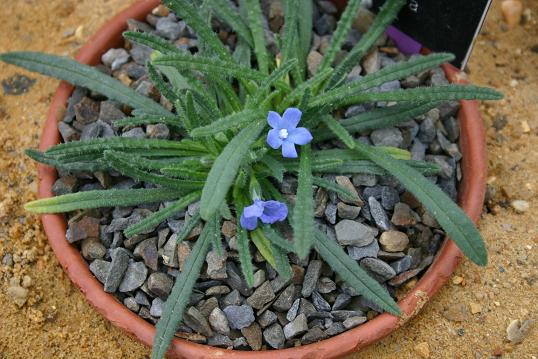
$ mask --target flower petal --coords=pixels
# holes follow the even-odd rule
[[[248,218],[249,217],[260,217],[262,214],[264,209],[263,202],[264,201],[257,200],[250,206],[245,207],[243,211],[243,215]]]
[[[281,116],[276,112],[272,111],[269,111],[267,119],[268,123],[272,128],[276,129],[280,129],[280,127],[282,120]]]
[[[294,143],[300,145],[304,145],[309,143],[312,139],[313,138],[309,130],[303,127],[299,127],[299,128],[294,129],[289,132],[288,139],[292,141]]]
[[[297,158],[298,156],[295,148],[295,144],[291,141],[289,139],[285,141],[283,141],[282,146],[282,153],[283,157],[288,158]]]
[[[258,221],[258,217],[245,217],[244,213],[243,213],[240,218],[240,225],[245,229],[250,230],[254,230],[257,226]]]
[[[295,108],[290,108],[286,109],[282,117],[282,128],[284,128],[288,129],[288,131],[295,128],[301,119],[302,113],[299,109]]]
[[[274,149],[275,149],[279,148],[282,144],[283,140],[280,138],[278,129],[273,129],[268,132],[268,133],[266,141],[269,146]]]
[[[260,218],[263,223],[270,224],[274,223],[278,221],[283,221],[287,217],[288,213],[288,209],[286,204],[277,201],[272,200],[264,202],[264,211]]]

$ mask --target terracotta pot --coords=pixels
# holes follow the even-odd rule
[[[233,351],[199,344],[175,338],[169,352],[170,357],[183,358],[212,358],[225,356],[231,359],[248,359],[299,358],[336,358],[359,350],[383,338],[403,325],[412,317],[417,314],[430,299],[446,282],[462,258],[462,254],[452,241],[448,240],[444,244],[432,265],[415,286],[399,303],[403,316],[397,317],[385,313],[358,327],[326,340],[303,346],[276,351]],[[64,269],[72,281],[84,294],[92,306],[112,323],[143,343],[150,346],[155,332],[155,327],[130,311],[110,294],[104,292],[101,283],[96,280],[76,247],[70,245],[65,237],[66,221],[62,215],[42,215],[42,222],[50,244]],[[477,101],[462,101],[459,116],[461,131],[460,139],[463,156],[462,164],[463,178],[459,188],[459,203],[470,217],[476,222],[480,216],[485,193],[486,167],[486,148],[483,124]],[[130,18],[142,19],[153,8],[159,4],[159,0],[142,0],[117,15],[98,31],[78,53],[76,59],[82,63],[91,64],[98,63],[102,54],[110,48],[122,46],[121,32],[125,29],[126,20]],[[61,141],[56,123],[62,118],[67,100],[74,88],[63,81],[57,89],[51,104],[40,142],[40,149],[45,150]],[[38,165],[39,187],[39,198],[53,197],[51,188],[57,177],[56,169],[43,165]],[[464,83],[456,69],[447,65],[445,70],[451,82]]]

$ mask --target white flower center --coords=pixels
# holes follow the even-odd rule
[[[280,129],[278,133],[279,134],[279,138],[284,139],[286,139],[288,137],[288,133],[287,129]]]

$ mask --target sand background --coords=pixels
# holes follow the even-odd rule
[[[537,223],[538,159],[538,1],[524,0],[528,18],[524,23],[508,30],[502,20],[499,0],[494,0],[494,5],[479,38],[469,66],[471,80],[477,84],[492,86],[504,92],[507,97],[502,101],[482,105],[488,136],[489,179],[492,196],[491,211],[483,216],[480,227],[488,246],[491,261],[485,270],[465,261],[458,269],[452,283],[445,286],[417,317],[400,330],[374,346],[349,358],[420,358],[421,349],[427,348],[431,358],[489,358],[499,353],[504,358],[538,358],[538,330],[536,326],[521,344],[515,345],[506,341],[506,328],[513,319],[538,319],[538,227]],[[37,80],[27,93],[17,96],[0,94],[0,259],[7,253],[13,254],[16,264],[12,267],[0,266],[0,359],[39,358],[147,358],[149,350],[114,327],[91,308],[63,272],[47,242],[38,218],[25,212],[21,204],[34,199],[37,186],[35,164],[23,155],[24,148],[36,147],[50,100],[57,86],[57,81],[23,71],[0,63],[0,81],[20,72]],[[20,0],[2,2],[0,14],[0,52],[15,50],[32,50],[72,56],[85,40],[120,9],[132,2],[116,0]],[[6,288],[13,282],[21,280],[25,275],[32,279],[27,303],[20,309],[6,294]],[[521,214],[516,213],[508,204],[515,199],[528,201],[531,209]],[[457,322],[446,318],[446,309],[463,319]]]

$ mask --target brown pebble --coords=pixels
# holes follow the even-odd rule
[[[523,11],[523,6],[520,0],[504,0],[501,5],[501,9],[503,17],[506,23],[510,27],[514,27],[519,24],[520,24]]]

